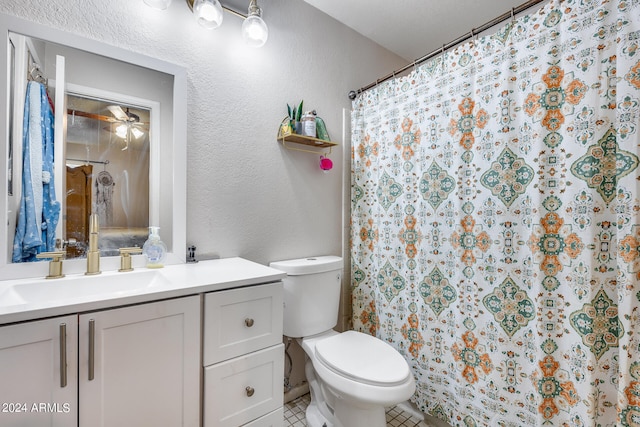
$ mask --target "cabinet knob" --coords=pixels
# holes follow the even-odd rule
[[[246,318],[245,321],[245,325],[248,327],[252,327],[254,324],[254,319],[250,318]]]
[[[245,388],[246,394],[249,398],[250,397],[254,395],[255,391],[251,386],[248,386]]]

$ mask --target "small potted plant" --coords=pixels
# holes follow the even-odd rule
[[[302,133],[302,126],[301,121],[303,105],[303,99],[298,106],[293,108],[288,104],[287,105],[289,120],[289,124],[293,132],[300,134]]]

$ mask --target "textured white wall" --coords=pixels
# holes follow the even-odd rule
[[[321,254],[340,254],[342,249],[342,167],[347,161],[342,153],[342,108],[351,108],[346,92],[360,87],[402,65],[404,61],[299,0],[262,0],[263,16],[269,27],[269,40],[263,48],[256,50],[244,46],[240,33],[241,19],[227,13],[220,28],[210,31],[199,27],[184,0],[174,0],[168,11],[156,11],[145,6],[142,0],[1,0],[0,8],[2,12],[182,65],[188,70],[188,141],[182,141],[188,148],[187,244],[196,244],[198,256],[240,256],[262,263],[282,259]],[[285,150],[276,141],[277,126],[286,114],[286,103],[295,103],[304,98],[306,107],[317,110],[326,122],[332,138],[341,144],[331,156],[335,166],[331,173],[322,173],[317,166],[320,156]]]

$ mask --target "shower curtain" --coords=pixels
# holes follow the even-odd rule
[[[516,20],[511,20],[493,34],[470,41],[416,68],[410,75],[386,82],[360,95],[352,105],[352,171],[351,256],[354,328],[388,341],[405,356],[418,383],[413,400],[421,410],[457,426],[640,426],[640,85],[640,0],[555,0]]]

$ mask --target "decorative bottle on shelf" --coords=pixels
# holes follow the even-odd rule
[[[302,125],[303,127],[302,131],[303,135],[312,137],[316,138],[316,116],[315,111],[306,112],[302,117]]]
[[[147,261],[146,268],[159,268],[163,267],[163,262],[165,258],[167,250],[166,246],[160,238],[159,231],[159,227],[155,226],[149,226],[149,236],[143,246],[142,251]]]

